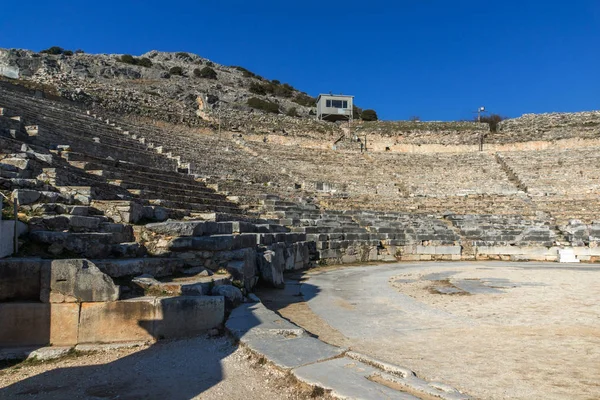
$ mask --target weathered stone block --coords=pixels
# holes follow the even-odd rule
[[[283,251],[284,250],[278,247],[274,250],[268,250],[258,255],[258,261],[257,263],[262,281],[271,286],[278,288],[284,288],[284,281],[283,274],[285,267],[285,261]]]
[[[218,327],[223,323],[225,312],[225,301],[223,297],[219,296],[178,296],[180,297],[163,298],[157,299],[154,327],[154,336],[158,339],[168,339],[193,336]]]
[[[13,258],[9,259],[0,260],[0,302],[5,301],[38,301],[40,297],[40,272],[43,264],[49,265],[51,261],[33,258],[29,259]]]
[[[46,345],[52,344],[57,346],[72,345],[77,344],[78,332],[79,304],[54,304],[32,303],[0,303],[0,347],[12,347]]]
[[[102,343],[136,341],[150,341],[154,339],[153,331],[156,318],[156,300],[153,296],[122,301],[99,303],[82,303],[80,321],[78,343]]]
[[[119,296],[119,289],[108,275],[102,273],[98,267],[88,260],[80,259],[71,259],[67,260],[55,260],[48,264],[44,264],[41,269],[40,300],[46,303],[82,302],[115,301]]]

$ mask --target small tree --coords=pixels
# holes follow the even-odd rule
[[[483,123],[488,123],[488,124],[490,128],[490,132],[497,132],[499,122],[500,122],[505,119],[505,118],[497,114],[491,114],[489,115],[480,117],[480,122]],[[473,121],[477,121],[477,117],[475,117]]]
[[[176,58],[178,58],[187,61],[192,61],[192,58],[188,53],[184,52],[179,52],[177,53],[176,54]]]
[[[68,56],[72,56],[74,54],[73,51],[69,50],[64,50],[63,53],[63,55]]]
[[[136,60],[133,56],[128,54],[123,54],[119,59],[119,61],[124,63],[129,64],[135,65],[136,64]]]
[[[362,109],[358,107],[355,105],[353,105],[353,119],[360,119],[362,113]]]
[[[172,75],[177,75],[182,76],[183,74],[183,70],[182,68],[178,66],[173,66],[175,67],[170,68],[169,73]]]
[[[208,79],[217,79],[217,75],[216,71],[209,66],[206,66],[199,71],[198,77]]]
[[[137,59],[137,65],[139,65],[143,67],[151,67],[153,64],[151,60],[149,58],[143,57],[144,58]]]
[[[42,53],[54,55],[59,55],[63,53],[64,49],[60,47],[56,46],[53,46],[49,48],[41,51],[39,52]]]
[[[252,93],[260,95],[266,95],[266,91],[264,86],[260,84],[254,82],[250,84],[249,91]]]
[[[298,115],[296,107],[291,107],[286,113],[287,116],[294,117],[299,117],[299,113]]]
[[[367,109],[362,112],[361,117],[364,121],[377,121],[378,119],[378,117],[376,111],[371,109]]]

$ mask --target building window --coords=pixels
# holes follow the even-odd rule
[[[346,100],[328,100],[330,99],[326,100],[326,107],[329,108],[344,109],[348,109],[348,101]]]

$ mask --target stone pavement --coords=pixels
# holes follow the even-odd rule
[[[227,330],[245,346],[258,355],[263,357],[277,367],[290,372],[301,382],[330,391],[334,397],[350,399],[400,399],[404,400],[434,397],[447,400],[469,399],[469,397],[444,384],[428,382],[418,378],[412,371],[391,365],[345,349],[327,344],[311,336],[303,329],[286,320],[273,311],[268,310],[261,302],[244,304],[233,310],[226,324]]]

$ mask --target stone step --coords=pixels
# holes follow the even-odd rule
[[[132,171],[127,173],[107,168],[99,170],[86,170],[88,173],[105,178],[110,181],[116,181],[120,182],[120,186],[128,188],[147,188],[158,187],[174,189],[179,191],[194,192],[200,192],[215,193],[211,189],[207,188],[204,183],[187,179],[180,179],[176,176],[162,175],[150,176]]]
[[[152,187],[148,189],[142,185],[132,184],[133,188],[127,188],[126,190],[133,195],[137,196],[144,199],[161,199],[181,202],[200,203],[220,202],[222,205],[237,206],[237,204],[228,200],[222,195],[211,192],[192,192],[189,194],[184,191],[175,190],[170,188]],[[120,182],[112,183],[118,186],[122,186]]]
[[[46,215],[59,215],[66,214],[82,216],[87,216],[102,215],[103,213],[93,207],[89,206],[77,205],[73,205],[61,203],[40,203],[32,205],[32,211]]]
[[[113,233],[79,233],[47,231],[35,231],[28,234],[29,241],[43,245],[44,252],[48,255],[56,257],[73,256],[88,258],[136,257],[142,256],[146,252],[144,247],[133,241],[126,243],[119,242],[119,237]]]
[[[28,222],[30,231],[60,231],[83,232],[94,232],[101,231],[101,227],[102,223],[108,222],[108,218],[104,216],[92,216],[66,215],[55,215],[53,216],[48,216],[34,217],[30,218]]]
[[[208,236],[218,234],[253,233],[258,231],[256,225],[242,221],[221,222],[199,221],[167,221],[165,222],[148,224],[143,227],[142,231],[148,231],[152,233],[167,236]]]
[[[240,214],[240,210],[236,207],[230,206],[228,202],[224,207],[221,202],[215,203],[208,203],[202,204],[194,203],[190,203],[183,201],[176,201],[160,199],[151,199],[147,202],[152,205],[157,205],[172,209],[187,210],[198,213],[211,213],[211,212],[223,215],[228,214],[235,215]]]
[[[131,280],[130,286],[137,287],[138,291],[143,291],[144,295],[151,295],[163,297],[168,296],[204,296],[211,295],[213,290],[216,286],[227,285],[231,285],[233,278],[229,273],[225,274],[214,274],[208,270],[204,270],[202,273],[190,276],[172,277],[165,277],[161,279],[149,275],[136,277]]]
[[[97,165],[107,166],[109,168],[98,168],[101,169],[106,169],[110,170],[110,167],[131,171],[134,170],[138,173],[147,173],[151,176],[160,176],[166,174],[177,176],[182,179],[188,179],[193,180],[193,178],[187,175],[177,173],[174,168],[172,169],[157,168],[142,164],[133,163],[115,159],[108,159],[96,156],[91,153],[82,153],[70,151],[62,154],[63,158],[70,162],[85,162],[92,163],[94,166]]]

